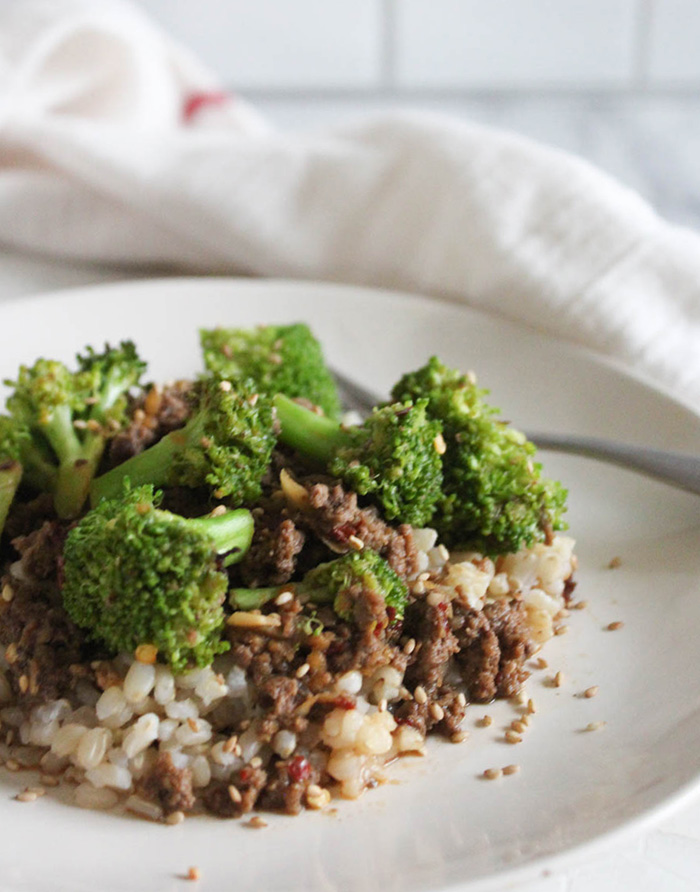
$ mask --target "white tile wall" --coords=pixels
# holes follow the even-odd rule
[[[228,86],[261,95],[295,95],[352,93],[356,95],[409,96],[426,90],[444,96],[472,91],[551,90],[591,90],[700,89],[700,0],[136,0],[210,64]]]
[[[377,0],[141,0],[141,4],[175,35],[193,49],[231,86],[242,89],[364,88],[375,84],[379,78],[381,26],[381,8]]]
[[[396,53],[398,83],[408,87],[516,88],[549,86],[566,87],[617,87],[631,85],[634,72],[637,0],[470,0],[400,0],[397,9]]]
[[[651,84],[667,86],[697,86],[700,82],[700,2],[696,0],[655,0],[651,12],[648,66],[648,79]]]

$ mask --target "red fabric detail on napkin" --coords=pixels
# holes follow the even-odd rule
[[[215,105],[220,105],[225,103],[231,101],[232,97],[228,94],[222,91],[211,91],[207,92],[196,92],[189,95],[183,103],[182,115],[184,123],[189,123],[199,112],[204,107]]]

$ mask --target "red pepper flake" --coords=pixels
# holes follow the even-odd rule
[[[389,623],[391,623],[395,620],[396,616],[396,610],[393,606],[389,605],[386,608],[387,616],[389,620]]]
[[[331,532],[332,538],[341,543],[347,543],[351,536],[356,536],[356,530],[354,525],[348,522],[347,522],[333,528]]]
[[[344,695],[340,695],[334,699],[333,703],[335,707],[341,709],[346,710],[350,710],[354,709],[356,705],[356,701],[352,698]]]
[[[296,755],[287,765],[287,772],[290,778],[294,782],[301,782],[307,780],[311,774],[311,767],[307,758],[302,755]]]
[[[248,783],[252,778],[252,774],[251,770],[247,768],[242,768],[239,773],[239,778],[241,783]]]

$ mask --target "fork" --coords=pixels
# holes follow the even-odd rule
[[[692,493],[700,494],[700,456],[613,441],[602,438],[566,434],[529,432],[525,435],[540,449],[576,454],[613,464],[636,471]],[[384,400],[337,370],[332,370],[338,385],[341,397],[346,408],[366,413]]]

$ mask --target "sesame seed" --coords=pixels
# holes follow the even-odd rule
[[[596,696],[599,691],[599,685],[594,685],[585,690],[583,694],[584,697],[589,699]]]
[[[555,636],[560,636],[568,633],[568,626],[563,625],[559,625],[554,631]]]
[[[456,698],[457,705],[462,708],[465,707],[467,702],[465,694],[463,692],[459,692]]]
[[[15,772],[20,770],[20,765],[18,761],[12,758],[8,758],[4,766],[10,771]]]
[[[595,721],[597,722],[592,722],[587,725],[585,729],[587,731],[594,731],[601,730],[607,723],[603,721]]]
[[[235,750],[238,743],[238,739],[237,735],[233,735],[224,742],[222,749],[226,753],[231,753]]]
[[[526,713],[521,716],[519,723],[526,727],[530,725],[530,720],[529,715]]]
[[[54,775],[40,775],[40,781],[44,787],[57,787],[60,783],[60,778]]]
[[[441,558],[445,561],[449,561],[449,552],[447,548],[441,543],[437,548],[438,553]]]
[[[523,733],[526,727],[522,720],[513,720],[511,723],[510,728],[515,732],[519,734]]]
[[[563,674],[559,670],[552,680],[552,685],[558,688],[562,686],[564,678]]]
[[[479,720],[479,724],[483,727],[488,727],[492,725],[493,720],[490,715],[485,715]]]
[[[95,419],[89,419],[87,422],[87,427],[91,432],[96,433],[100,433],[102,430],[100,423]]]
[[[203,449],[208,449],[211,447],[212,443],[211,439],[203,435],[200,439],[200,444]]]
[[[433,445],[436,452],[440,455],[444,455],[446,451],[446,444],[444,438],[442,434],[438,434],[433,441]]]
[[[28,790],[24,790],[16,795],[15,798],[17,801],[24,802],[33,802],[38,798],[36,793],[32,791]]]
[[[520,690],[514,697],[513,699],[516,705],[523,706],[527,701],[527,695],[524,690]]]
[[[201,877],[199,868],[193,866],[188,869],[186,877],[187,880],[194,881],[198,881]]]
[[[379,703],[378,706],[378,711],[381,712],[386,712],[388,707],[388,702],[386,698],[382,698]]]
[[[331,800],[330,790],[322,788],[318,785],[312,784],[307,788],[306,797],[306,801],[309,808],[318,810],[326,806]]]
[[[416,646],[416,642],[414,638],[410,638],[405,644],[403,648],[403,652],[407,655],[412,654]]]
[[[512,765],[505,766],[502,770],[504,775],[511,775],[515,774],[519,772],[521,766],[518,764],[510,764]]]
[[[227,622],[230,626],[241,628],[255,628],[259,629],[272,628],[278,628],[281,624],[281,619],[279,615],[274,613],[265,615],[244,611],[237,611],[230,616]]]
[[[501,779],[502,775],[502,769],[498,768],[488,768],[483,773],[483,777],[489,780]]]
[[[15,663],[18,658],[17,646],[14,642],[9,644],[6,648],[5,653],[5,658],[8,663],[11,664]]]
[[[254,829],[260,829],[265,828],[269,825],[262,818],[258,816],[254,816],[247,822],[247,826],[248,826]]]
[[[23,674],[19,678],[18,683],[21,693],[26,693],[29,687],[29,680],[27,675]]]
[[[27,788],[27,792],[33,793],[38,797],[45,796],[46,790],[41,786],[32,786]]]
[[[360,551],[364,549],[365,544],[363,540],[355,535],[351,535],[348,539],[348,542],[354,550]]]
[[[429,710],[432,717],[438,722],[443,720],[445,715],[444,710],[438,703],[432,703]]]
[[[228,785],[228,794],[231,800],[236,804],[240,804],[242,801],[242,796],[238,788],[234,785]]]
[[[232,389],[232,385],[230,381],[226,380],[222,380],[219,384],[220,390],[224,392],[230,392]]]
[[[469,736],[469,732],[465,730],[458,730],[451,735],[450,739],[452,743],[458,744],[464,742]]]
[[[145,664],[150,665],[155,664],[159,648],[152,644],[141,644],[135,649],[134,656],[136,661]]]
[[[248,401],[251,406],[255,406],[257,403],[259,399],[259,395],[260,394],[256,393],[252,395],[251,395]]]
[[[582,610],[588,607],[588,602],[585,600],[581,600],[572,604],[570,608],[577,610]]]
[[[542,670],[548,668],[548,664],[547,660],[541,657],[536,661],[536,665],[535,663],[537,669]]]
[[[607,630],[611,631],[615,631],[623,628],[623,622],[619,621],[614,621],[607,626]]]
[[[505,733],[505,737],[506,741],[510,744],[517,744],[522,742],[522,737],[513,730],[508,728]]]
[[[426,703],[428,698],[424,688],[420,685],[415,688],[414,693],[414,697],[417,702],[422,705]]]
[[[294,596],[292,592],[288,590],[285,590],[276,598],[274,603],[278,606],[282,606],[292,601]]]
[[[309,672],[311,667],[308,662],[306,662],[297,668],[294,676],[298,679],[305,677]]]
[[[182,811],[174,811],[167,815],[165,819],[165,823],[169,825],[176,825],[182,823],[186,817]]]
[[[220,504],[213,508],[211,512],[209,513],[209,517],[216,517],[221,516],[227,513],[227,509],[225,505]]]
[[[533,714],[536,712],[536,708],[533,700],[529,698],[527,705],[527,710],[528,714]]]
[[[14,594],[13,590],[9,584],[5,583],[2,588],[2,600],[8,603],[12,601]]]
[[[307,794],[311,796],[318,796],[322,794],[323,788],[316,784],[310,784],[307,788]]]
[[[77,430],[87,430],[87,422],[82,419],[77,419],[73,421],[73,427]]]
[[[249,763],[250,767],[256,769],[261,767],[263,763],[262,764],[262,759],[258,756],[254,756]]]

